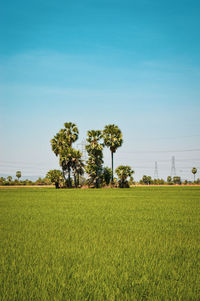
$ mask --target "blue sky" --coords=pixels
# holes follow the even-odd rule
[[[159,177],[165,177],[170,174],[170,160],[175,155],[177,174],[185,178],[191,179],[191,168],[195,166],[200,169],[200,117],[200,41],[199,37],[200,23],[200,1],[160,1],[134,0],[130,1],[104,0],[82,1],[2,1],[0,5],[1,16],[0,21],[0,131],[1,135],[0,162],[0,174],[14,174],[17,169],[21,169],[24,176],[44,176],[48,169],[58,167],[58,163],[51,150],[49,141],[67,120],[77,123],[80,131],[80,141],[86,137],[87,129],[103,129],[105,124],[116,123],[122,130],[124,137],[124,145],[115,155],[115,165],[128,164],[134,168],[136,180],[144,174],[154,175],[154,163],[158,161]],[[105,150],[105,166],[110,164],[109,152]]]

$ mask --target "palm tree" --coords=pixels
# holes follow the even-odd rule
[[[132,167],[128,166],[120,165],[115,171],[118,176],[119,180],[119,184],[120,188],[121,188],[129,187],[128,180],[127,182],[128,177],[131,177],[134,172],[131,168]]]
[[[12,180],[12,176],[8,176],[7,179],[10,183]]]
[[[16,177],[18,178],[18,181],[21,176],[21,171],[17,171],[16,173]]]
[[[195,175],[197,172],[197,168],[193,167],[192,170],[192,172],[194,176],[194,183],[195,181]]]
[[[172,183],[172,177],[170,176],[168,176],[167,179],[168,184]]]
[[[75,187],[78,187],[79,185],[79,176],[84,174],[84,164],[82,158],[81,160],[82,156],[82,154],[79,150],[75,150],[73,151],[72,168],[74,172],[74,181]]]
[[[61,171],[59,170],[49,170],[49,171],[46,176],[48,180],[49,178],[50,182],[55,184],[56,189],[60,188],[60,184],[63,180],[63,176]]]
[[[113,154],[116,152],[117,148],[121,146],[123,142],[122,135],[122,134],[121,130],[118,128],[119,127],[113,124],[109,124],[111,125],[106,125],[103,132],[104,142],[105,145],[110,148],[111,154],[111,158],[112,176],[112,184],[113,182]]]

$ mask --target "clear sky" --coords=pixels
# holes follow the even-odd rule
[[[193,166],[199,168],[197,176],[200,177],[200,43],[199,35],[200,29],[200,0],[170,0],[166,1],[154,0],[93,0],[55,1],[49,0],[15,1],[3,0],[0,5],[0,137],[0,175],[15,175],[16,170],[21,170],[24,176],[44,176],[49,169],[58,167],[58,161],[52,152],[49,141],[67,121],[76,122],[80,131],[80,142],[85,138],[88,129],[103,129],[104,125],[115,122],[121,129],[124,137],[124,143],[115,156],[115,167],[120,164],[130,164],[135,171],[135,179],[139,178],[144,174],[154,176],[154,165],[157,160],[159,177],[170,175],[171,158],[174,154],[176,161],[176,173],[183,178],[192,179],[191,170]],[[105,165],[110,165],[110,154],[105,150]]]

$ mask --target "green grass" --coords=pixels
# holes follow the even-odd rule
[[[1,244],[0,255],[0,300],[138,300],[200,300],[200,187],[139,187],[130,189],[76,190],[57,190],[49,188],[36,188],[0,189],[0,224],[1,228],[0,237]]]

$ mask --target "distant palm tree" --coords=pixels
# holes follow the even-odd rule
[[[194,176],[194,183],[195,181],[195,175],[197,172],[197,168],[193,167],[192,170],[192,172]]]
[[[18,178],[18,181],[21,176],[21,171],[17,171],[16,173],[16,177]]]
[[[123,142],[122,136],[122,132],[121,131],[118,127],[117,125],[111,124],[110,125],[106,125],[103,132],[104,142],[105,145],[110,148],[111,154],[111,159],[112,177],[112,184],[113,182],[113,154],[116,152],[117,148],[121,146]]]

